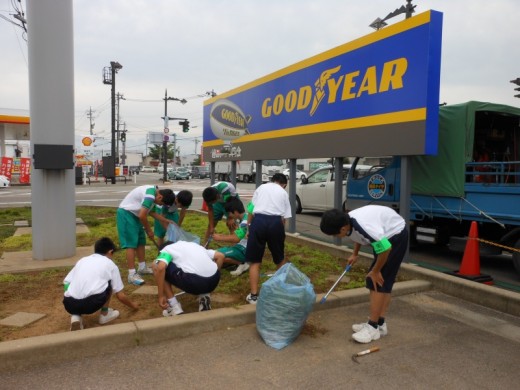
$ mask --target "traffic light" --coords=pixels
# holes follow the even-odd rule
[[[510,82],[519,86],[520,86],[520,78],[516,78],[516,79],[510,81]],[[520,87],[513,89],[516,91],[520,91]],[[518,95],[514,95],[514,97],[520,98],[520,94],[516,94]]]
[[[120,136],[121,143],[122,141],[123,143],[126,142],[126,132],[122,132]]]
[[[188,120],[184,120],[184,121],[179,122],[179,125],[182,125],[182,131],[186,133],[187,132],[189,131],[189,122]]]

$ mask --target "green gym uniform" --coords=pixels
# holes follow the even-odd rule
[[[240,242],[232,246],[219,248],[217,251],[223,253],[226,258],[230,258],[244,263],[246,259],[245,254],[247,243],[247,230],[248,232],[247,224],[248,214],[245,212],[239,226],[235,231],[235,235],[240,239]]]
[[[146,245],[146,236],[142,225],[138,216],[141,208],[146,208],[149,212],[154,206],[155,199],[158,189],[155,185],[146,185],[134,188],[123,200],[120,204],[116,216],[116,222],[121,249],[132,248]]]
[[[167,219],[172,221],[178,224],[179,222],[180,216],[178,208],[175,204],[169,207],[163,206],[155,205],[155,212],[161,215]],[[154,219],[154,235],[160,238],[164,238],[166,234],[166,230],[163,226],[160,221]]]
[[[211,186],[216,189],[220,196],[220,197],[212,206],[214,218],[214,222],[220,221],[226,213],[224,207],[226,201],[233,197],[240,199],[240,198],[235,188],[232,184],[225,182],[219,182]]]

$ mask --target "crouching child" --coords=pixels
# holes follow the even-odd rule
[[[199,311],[211,310],[210,294],[217,286],[220,280],[220,273],[214,259],[216,251],[206,249],[197,243],[184,241],[179,241],[174,243],[170,242],[164,244],[152,266],[158,289],[158,302],[163,311],[163,316],[172,316],[184,313],[183,309],[173,293],[172,285],[190,294],[198,295],[199,303]]]
[[[64,279],[64,285],[65,289],[63,303],[65,309],[71,316],[71,330],[84,329],[82,315],[93,314],[100,309],[99,324],[103,325],[119,317],[119,311],[108,307],[112,294],[115,294],[119,301],[134,310],[138,309],[138,305],[130,300],[123,291],[124,287],[118,267],[112,260],[116,247],[110,238],[104,237],[96,241],[94,248],[95,253],[89,256],[80,259]]]

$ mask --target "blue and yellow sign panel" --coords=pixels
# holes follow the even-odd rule
[[[360,155],[404,155],[437,154],[438,115],[442,28],[442,14],[435,11],[428,11],[300,62],[208,100],[204,104],[204,161],[229,160],[249,160],[322,157],[338,157]]]

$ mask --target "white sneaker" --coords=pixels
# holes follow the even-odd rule
[[[381,336],[386,336],[388,333],[387,324],[386,321],[383,325],[379,326],[378,327],[379,331]],[[354,332],[360,332],[366,323],[360,323],[358,324],[353,324],[352,327],[352,331]]]
[[[109,308],[105,315],[101,314],[99,317],[99,324],[103,325],[119,317],[119,311],[111,308]]]
[[[250,304],[252,304],[256,305],[258,299],[258,295],[252,295],[251,293],[246,297],[246,301]]]
[[[143,275],[152,275],[153,273],[153,271],[151,267],[149,267],[145,266],[143,269],[139,268],[137,271],[138,274]]]
[[[381,337],[379,330],[373,327],[367,323],[365,323],[364,325],[363,323],[363,328],[359,331],[353,334],[352,337],[354,340],[360,343],[368,343],[372,341],[377,340]]]
[[[82,318],[80,315],[72,315],[71,318],[71,323],[70,330],[73,331],[80,330],[84,329]]]
[[[131,284],[139,286],[144,284],[145,282],[139,274],[140,273],[135,273],[131,275],[128,275],[128,283]]]
[[[203,295],[199,295],[199,312],[211,310],[211,302],[210,295],[208,294],[201,294]]]
[[[239,265],[238,265],[235,271],[231,271],[230,274],[234,276],[239,276],[243,273],[249,270],[250,266],[250,263],[247,262]]]
[[[183,314],[183,310],[180,303],[178,302],[171,306],[170,306],[162,312],[163,316],[165,317],[178,315]]]

